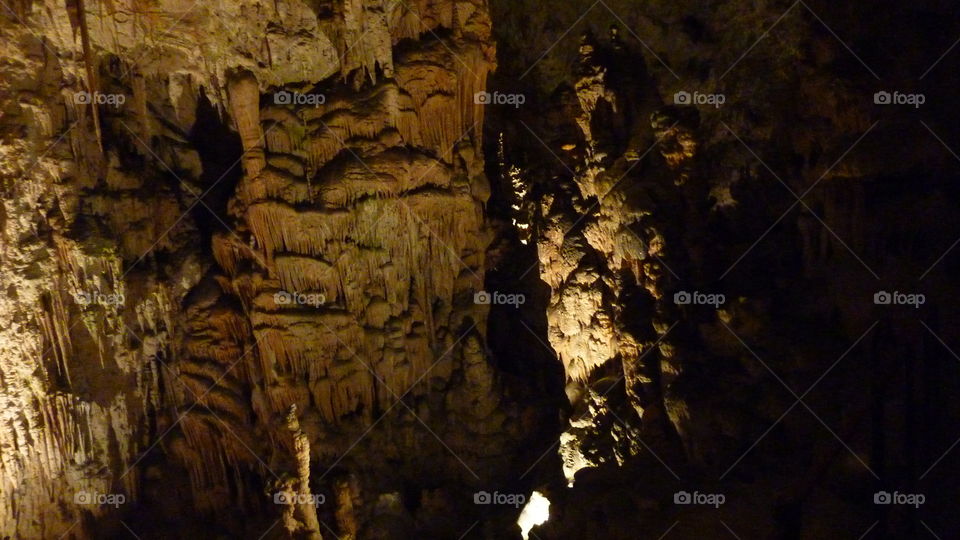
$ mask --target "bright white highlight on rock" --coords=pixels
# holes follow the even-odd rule
[[[531,495],[529,502],[523,508],[517,522],[521,529],[521,533],[524,540],[528,540],[529,536],[529,531],[534,527],[545,523],[549,518],[549,513],[550,501],[538,491],[534,491]]]

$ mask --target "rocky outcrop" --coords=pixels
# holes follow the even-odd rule
[[[178,305],[203,272],[193,223],[179,219],[190,203],[170,171],[145,165],[153,160],[137,139],[138,114],[133,108],[104,107],[99,123],[103,134],[120,135],[115,143],[100,147],[89,108],[78,95],[84,59],[79,40],[70,39],[67,11],[58,5],[63,24],[40,36],[33,28],[46,14],[40,7],[17,4],[17,9],[5,12],[0,26],[5,60],[2,67],[0,158],[4,182],[2,274],[7,285],[2,318],[3,346],[0,355],[0,399],[4,419],[0,424],[0,527],[6,535],[25,538],[91,535],[91,523],[81,516],[100,517],[115,511],[120,502],[136,501],[141,475],[133,466],[149,446],[156,415],[163,402],[161,387],[165,362],[169,361]],[[158,149],[176,145],[176,129],[157,130]],[[191,166],[192,155],[186,153],[172,165],[180,171]],[[174,267],[167,262],[171,256],[180,260]],[[118,505],[101,504],[107,496]],[[102,90],[117,90],[104,82]]]
[[[817,2],[775,5],[646,3],[642,8],[612,1],[597,6],[575,1],[553,10],[550,20],[569,34],[552,33],[549,25],[513,25],[499,35],[501,49],[519,52],[504,58],[492,84],[504,91],[524,91],[528,105],[512,119],[491,119],[501,133],[498,188],[504,190],[502,219],[514,222],[518,254],[527,238],[535,247],[540,276],[549,288],[544,335],[564,371],[572,410],[557,441],[564,479],[572,488],[551,491],[551,521],[535,531],[543,537],[711,537],[717,535],[793,538],[799,529],[863,534],[873,523],[891,537],[921,530],[922,516],[873,507],[870,497],[832,485],[886,485],[900,480],[917,491],[919,475],[895,473],[897,459],[913,463],[922,452],[908,444],[888,454],[890,438],[913,437],[890,417],[889,391],[915,404],[935,399],[917,386],[918,364],[944,366],[906,343],[930,338],[912,334],[905,317],[873,308],[871,287],[924,289],[941,263],[917,269],[917,259],[936,261],[954,242],[944,228],[932,225],[913,242],[902,237],[925,221],[881,225],[868,215],[902,215],[884,204],[894,199],[950,224],[953,219],[925,198],[944,191],[944,155],[925,154],[919,130],[931,132],[904,108],[887,107],[873,85],[925,86],[932,96],[941,83],[919,82],[907,65],[930,65],[911,52],[900,51],[895,62],[874,50],[876,31],[899,39],[901,27],[846,24],[865,13]],[[863,385],[879,376],[871,358],[885,356],[870,342],[877,329],[911,351],[903,361],[911,382]],[[674,494],[693,491],[727,494],[727,506],[712,513],[675,502]],[[536,8],[523,3],[494,3],[496,20],[514,20]],[[943,9],[928,4],[900,12],[904,20],[932,22]],[[823,506],[843,506],[858,523],[837,523],[822,513]],[[615,23],[605,38],[569,39],[570,28],[605,29]],[[916,314],[933,333],[941,317],[942,305],[926,315]],[[930,492],[949,493],[945,483],[927,478]],[[935,59],[953,44],[946,39],[927,54]],[[954,441],[927,433],[947,448]],[[530,41],[544,44],[526,55]],[[895,249],[879,238],[897,238]],[[951,116],[944,108],[926,112]]]
[[[189,472],[191,508],[234,513],[236,504],[279,516],[283,508],[260,495],[279,472],[300,478],[296,494],[336,492],[337,520],[345,534],[369,525],[374,505],[342,498],[359,490],[375,502],[378,490],[416,472],[402,469],[388,482],[371,472],[352,471],[352,489],[340,489],[352,466],[423,449],[423,460],[441,459],[451,482],[476,484],[479,457],[495,461],[509,418],[483,344],[487,306],[473,302],[473,293],[483,288],[485,247],[489,241],[482,210],[490,192],[483,171],[481,140],[484,107],[474,99],[496,61],[484,2],[347,2],[160,6],[146,10],[135,3],[18,3],[3,16],[4,54],[17,61],[4,64],[3,173],[9,185],[4,212],[4,274],[11,286],[4,326],[2,461],[4,532],[23,536],[90,535],[94,521],[118,507],[76,504],[75,493],[114,494],[136,503],[142,466],[151,462],[151,483],[162,482],[168,466],[156,461],[161,449]],[[236,130],[242,175],[235,188],[230,139],[217,146],[203,140],[222,127]],[[399,439],[374,451],[362,435],[383,420]],[[299,525],[319,537],[316,517],[299,506]],[[424,397],[440,389],[462,400]]]
[[[490,0],[334,0],[173,2],[16,0],[0,6],[0,274],[7,292],[0,300],[0,536],[23,538],[175,537],[456,538],[864,537],[957,536],[945,516],[955,495],[955,343],[957,246],[954,81],[956,25],[942,3],[881,1],[874,8],[823,2],[679,2]],[[880,490],[926,494],[922,509],[871,503]],[[722,506],[683,504],[683,492],[723,494]],[[883,290],[926,294],[924,305],[900,307]],[[524,495],[528,506],[491,504]]]
[[[677,222],[662,213],[663,207],[684,208],[682,186],[689,174],[682,165],[693,157],[695,145],[686,119],[676,116],[683,111],[658,108],[659,99],[640,69],[626,77],[610,68],[639,60],[619,46],[601,48],[589,33],[581,38],[579,79],[564,97],[566,116],[574,118],[580,134],[573,140],[550,140],[570,156],[569,165],[543,194],[537,224],[541,277],[553,291],[547,311],[549,340],[566,372],[568,397],[574,410],[569,429],[560,437],[565,476],[572,485],[577,469],[609,461],[620,461],[644,448],[638,444],[641,417],[662,430],[664,413],[662,396],[681,369],[675,358],[676,346],[667,336],[678,320],[667,291],[671,289],[668,260],[677,265],[668,239],[678,232]],[[562,133],[569,131],[552,125],[550,131]],[[611,406],[610,399],[627,409]],[[619,120],[611,125],[612,114]]]
[[[487,236],[482,209],[488,195],[479,144],[483,109],[474,99],[493,64],[488,22],[481,6],[461,2],[451,19],[451,6],[416,14],[434,26],[409,26],[409,18],[390,18],[382,29],[394,43],[426,33],[429,37],[383,57],[350,87],[333,80],[297,87],[272,87],[248,71],[236,72],[227,83],[230,110],[244,147],[244,174],[229,205],[236,230],[213,235],[213,253],[218,265],[194,304],[196,326],[185,335],[181,378],[201,399],[202,409],[188,407],[196,398],[187,393],[177,397],[189,413],[182,420],[184,443],[171,446],[189,469],[202,506],[221,508],[238,502],[245,490],[223,496],[237,469],[249,468],[268,478],[294,451],[281,419],[293,404],[316,463],[349,471],[353,463],[366,461],[364,434],[392,410],[409,415],[401,431],[425,431],[446,446],[447,428],[419,426],[424,410],[415,405],[430,388],[445,387],[449,393],[464,385],[465,399],[477,402],[465,418],[448,409],[448,416],[482,438],[504,427],[494,388],[472,380],[492,377],[482,346],[487,306],[474,304],[473,293],[482,289]],[[448,461],[478,453],[455,445],[441,459]],[[379,489],[373,479],[356,470],[364,492]],[[416,451],[401,441],[395,445],[398,453]],[[435,36],[446,20],[450,37]],[[476,475],[468,465],[455,476]]]

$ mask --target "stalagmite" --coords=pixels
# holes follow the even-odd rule
[[[297,504],[298,514],[303,521],[307,537],[311,540],[322,540],[319,522],[317,518],[315,506],[311,501],[313,496],[310,490],[310,444],[308,436],[301,430],[297,415],[297,405],[291,405],[286,420],[287,428],[293,436],[294,444],[294,455],[297,465],[297,492],[301,500]]]
[[[358,498],[358,489],[355,478],[349,476],[346,478],[341,478],[335,481],[334,486],[337,507],[335,513],[338,528],[344,533],[339,537],[343,540],[356,540],[358,537],[358,527],[356,511],[354,504],[354,500]]]

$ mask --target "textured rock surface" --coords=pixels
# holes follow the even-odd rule
[[[497,409],[498,399],[483,347],[486,307],[473,303],[473,293],[482,289],[485,245],[489,242],[482,215],[487,191],[479,142],[482,108],[473,101],[493,63],[488,20],[480,6],[464,3],[445,7],[419,14],[428,26],[413,25],[405,18],[392,17],[383,31],[395,42],[425,33],[431,37],[378,60],[384,72],[379,81],[375,72],[356,89],[335,81],[312,88],[326,99],[318,106],[289,106],[261,99],[255,73],[233,73],[227,82],[230,109],[245,149],[244,174],[228,207],[237,231],[213,236],[213,253],[219,267],[207,277],[208,284],[187,309],[192,328],[185,337],[183,359],[177,364],[181,378],[192,391],[177,398],[188,413],[181,423],[184,440],[173,448],[188,469],[202,506],[223,507],[238,503],[245,490],[229,487],[229,479],[242,468],[269,477],[291,467],[291,441],[279,419],[294,404],[316,461],[348,471],[357,463],[415,452],[422,435],[453,446],[436,460],[452,463],[454,477],[477,476],[469,465],[455,462],[478,453],[458,440],[468,434],[500,440],[506,417]],[[384,414],[395,409],[400,416],[382,420],[399,440],[367,452],[366,432]],[[434,411],[419,399],[430,389],[456,393],[462,385],[465,398]],[[368,472],[356,476],[366,497],[376,498],[379,481]],[[452,36],[433,40],[432,31],[446,20]],[[445,425],[424,423],[442,410]],[[462,416],[452,409],[471,403]],[[201,395],[202,410],[189,407]],[[459,423],[454,440],[447,432]]]
[[[710,537],[791,538],[864,534],[873,524],[880,535],[925,535],[923,522],[943,532],[957,527],[934,506],[916,513],[872,506],[871,494],[880,489],[933,493],[946,502],[953,469],[934,467],[943,476],[923,473],[956,440],[948,421],[926,430],[921,443],[908,418],[924,407],[954,409],[927,391],[942,383],[927,376],[952,370],[936,351],[919,352],[916,345],[953,332],[941,324],[954,316],[951,301],[926,313],[878,312],[871,299],[876,290],[954,290],[938,274],[957,233],[951,212],[926,198],[934,192],[953,201],[949,127],[920,123],[910,109],[879,106],[873,100],[876,86],[925,92],[928,100],[956,82],[948,70],[930,69],[928,81],[916,80],[953,42],[954,31],[934,22],[944,7],[931,3],[894,10],[887,24],[861,10],[821,4],[646,3],[642,6],[614,3],[571,2],[540,18],[523,19],[538,8],[527,2],[493,4],[494,21],[534,20],[499,30],[498,49],[519,51],[505,56],[491,86],[502,92],[525,92],[528,105],[509,119],[494,118],[490,128],[500,133],[501,214],[516,225],[516,240],[535,245],[539,273],[549,288],[544,335],[564,370],[571,411],[557,442],[563,471],[573,488],[552,490],[551,521],[535,531],[544,538]],[[674,504],[673,495],[681,490],[725,494],[727,503],[717,510]],[[877,42],[918,43],[915,29],[898,26],[906,21],[944,36],[933,45],[880,53]],[[675,102],[677,92],[725,96],[722,106]],[[720,294],[726,300],[717,307],[683,302],[683,293]],[[913,222],[882,226],[868,216],[895,215],[911,213]],[[876,361],[891,342],[911,360]],[[893,363],[903,371],[911,382],[887,380]],[[925,227],[923,214],[937,216],[944,226]],[[935,104],[925,113],[953,117],[947,109]],[[928,239],[903,242],[908,229]],[[599,38],[574,39],[586,27]],[[898,212],[885,204],[895,199],[904,205]],[[545,44],[526,54],[530,40]],[[843,508],[840,518],[823,508]]]
[[[27,538],[485,538],[520,538],[519,505],[482,504],[481,492],[545,497],[550,518],[528,532],[533,538],[826,538],[955,536],[957,405],[957,236],[956,34],[952,6],[931,0],[863,6],[818,2],[571,0],[329,0],[180,2],[18,0],[0,5],[0,313],[0,536]],[[871,303],[877,290],[924,292],[928,302],[919,309]],[[873,100],[877,90],[924,93],[924,107],[883,106]],[[872,504],[878,490],[926,494],[923,508]],[[677,504],[680,491],[724,494],[720,507]],[[486,305],[480,291],[525,297],[523,305]],[[724,96],[723,104],[677,102],[677,94]],[[514,97],[512,104],[476,98],[483,90]],[[723,294],[716,306],[684,299]]]
[[[238,507],[265,510],[259,493],[289,473],[304,481],[303,464],[337,468],[337,491],[325,473],[297,490],[329,492],[343,533],[369,524],[380,487],[416,475],[416,467],[391,470],[390,461],[420,450],[422,463],[438,465],[436,488],[479,482],[477,456],[496,461],[510,420],[484,348],[486,306],[473,303],[473,292],[482,289],[487,234],[482,211],[488,195],[480,143],[484,108],[473,100],[496,61],[483,2],[348,2],[339,3],[167,2],[149,7],[138,2],[69,4],[16,3],[4,12],[2,159],[5,186],[3,274],[10,287],[4,311],[2,462],[4,533],[26,537],[93,536],[95,519],[117,509],[75,504],[77,492],[120,493],[137,503],[142,468],[149,463],[151,486],[172,482],[161,451],[189,471],[185,506],[234,515]],[[276,104],[280,90],[323,95],[321,106]],[[78,91],[122,97],[120,106],[92,107],[75,99]],[[392,435],[364,442],[364,435],[380,420]],[[292,521],[318,534],[316,518],[300,512]],[[284,418],[292,405],[297,410],[293,432]],[[370,464],[369,471],[350,473],[357,462]],[[343,497],[359,491],[358,505]]]
[[[194,224],[179,219],[190,201],[172,172],[148,165],[153,159],[128,126],[137,126],[138,115],[129,108],[104,115],[103,131],[119,135],[117,145],[100,154],[88,109],[73,102],[83,58],[62,5],[57,7],[62,22],[41,37],[33,29],[46,14],[41,5],[18,5],[19,13],[5,12],[3,20],[2,131],[0,147],[4,188],[2,273],[7,287],[3,301],[0,403],[0,471],[3,533],[17,537],[32,538],[91,533],[79,520],[83,510],[95,518],[106,514],[109,507],[77,505],[90,494],[122,493],[133,500],[139,488],[140,472],[130,468],[147,445],[162,400],[160,381],[165,360],[170,357],[178,304],[203,273]],[[179,136],[168,129],[157,132],[158,148],[171,149]],[[187,152],[175,166],[189,169],[191,156]],[[28,27],[19,22],[28,18],[34,22]]]

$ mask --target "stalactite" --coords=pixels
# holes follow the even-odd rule
[[[359,67],[371,82],[376,82],[376,68],[378,64],[388,78],[394,71],[392,44],[386,13],[383,6],[378,3],[368,5],[361,0],[346,0],[343,4],[343,16],[345,39],[341,46],[344,50],[341,73],[345,77]]]
[[[90,95],[96,95],[99,91],[99,86],[96,74],[96,65],[92,48],[88,27],[84,0],[75,0],[75,5],[77,12],[77,18],[80,31],[81,42],[87,79],[87,88]],[[103,152],[102,132],[98,108],[96,105],[91,105],[90,108],[93,120],[98,147],[101,155]]]
[[[265,165],[265,159],[262,141],[263,133],[260,123],[259,106],[260,97],[258,84],[255,78],[249,74],[238,74],[229,80],[228,89],[231,111],[242,142],[244,153],[243,160],[244,170],[249,176],[256,177]]]
[[[351,77],[353,92],[338,86],[325,93],[326,102],[316,107],[267,104],[258,111],[259,91],[252,76],[233,77],[227,87],[230,105],[245,151],[255,150],[256,161],[248,157],[230,209],[249,236],[249,243],[222,234],[213,237],[213,256],[221,269],[211,279],[211,298],[195,298],[177,369],[185,385],[197,392],[211,391],[202,401],[231,423],[242,412],[236,399],[242,390],[251,393],[249,408],[267,433],[273,454],[292,450],[277,426],[291,405],[312,414],[302,429],[313,438],[314,421],[341,424],[349,418],[370,421],[375,410],[385,410],[433,365],[441,331],[461,324],[475,306],[454,307],[469,291],[481,289],[484,247],[488,241],[481,203],[462,187],[462,159],[473,176],[483,173],[481,153],[461,151],[468,144],[478,148],[483,106],[475,103],[474,94],[482,89],[490,62],[489,51],[473,54],[474,43],[460,49],[452,37],[442,37],[467,61],[464,69],[443,44],[434,41],[411,48],[394,62],[390,34],[419,39],[421,32],[441,26],[457,31],[461,25],[478,37],[484,32],[483,13],[469,6],[458,12],[452,4],[420,3],[413,9],[425,19],[417,22],[398,5],[374,7],[354,0],[343,4],[344,27],[335,41],[353,40],[368,29],[372,32],[344,57],[340,72]],[[191,480],[203,494],[223,491],[242,458],[232,455],[238,445],[215,423],[191,416],[181,457],[224,464],[210,472],[191,470]],[[224,390],[209,389],[224,367],[239,361],[236,371],[220,383]],[[323,296],[316,305],[300,304],[301,295]],[[372,76],[379,65],[385,78],[371,84],[362,79]],[[213,296],[233,297],[221,310]],[[180,395],[181,404],[191,399],[188,390]],[[424,385],[414,388],[414,396],[426,391]]]

